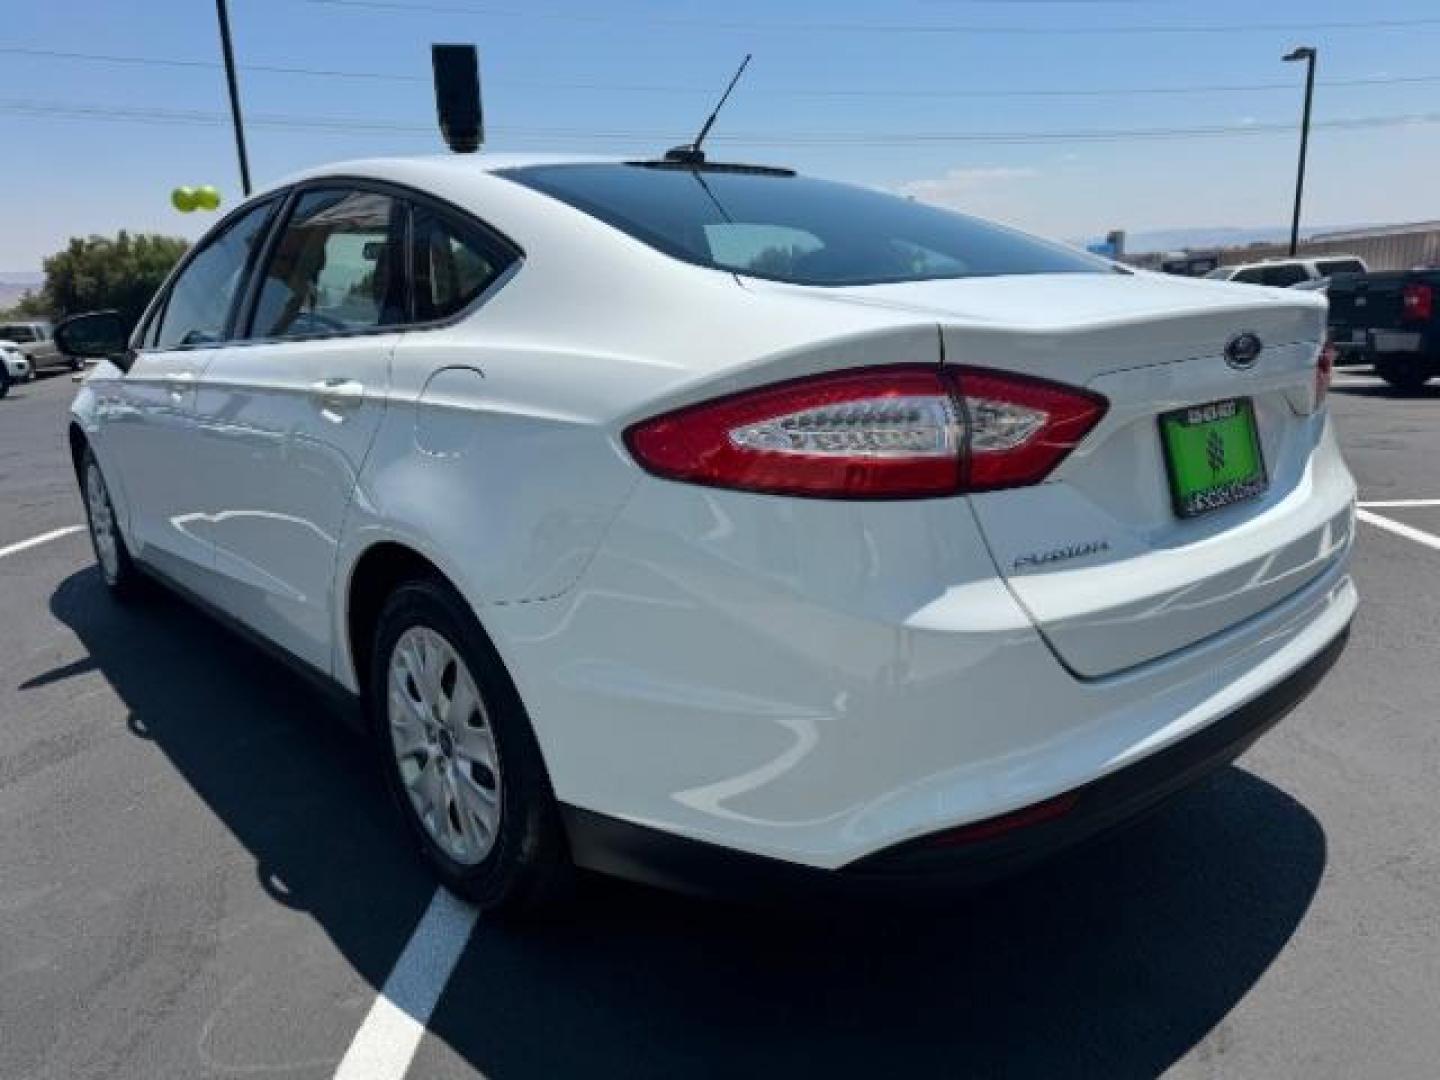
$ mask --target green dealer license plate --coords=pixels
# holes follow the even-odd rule
[[[1159,419],[1175,511],[1182,518],[1192,517],[1255,497],[1264,492],[1268,485],[1251,399],[1237,398],[1190,407],[1161,415]]]

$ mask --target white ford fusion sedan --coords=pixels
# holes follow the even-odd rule
[[[310,172],[256,197],[222,220],[175,271],[127,341],[113,313],[78,316],[60,330],[67,354],[102,358],[75,400],[70,438],[101,573],[117,597],[158,578],[255,636],[359,705],[417,843],[442,879],[489,910],[548,899],[576,865],[676,887],[775,894],[816,881],[880,894],[978,881],[1125,822],[1237,755],[1314,687],[1342,650],[1358,598],[1348,572],[1355,491],[1330,425],[1323,297],[1143,274],[970,217],[780,169],[688,161],[607,161],[483,156],[357,162]]]

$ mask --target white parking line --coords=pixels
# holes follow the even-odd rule
[[[81,525],[71,525],[51,531],[5,547],[0,548],[0,559],[60,538],[82,531],[85,527]]]
[[[1356,514],[1360,520],[1433,549],[1440,550],[1440,537],[1365,509],[1357,509]]]
[[[1409,508],[1432,507],[1440,506],[1440,498],[1432,498],[1428,499],[1408,499],[1361,501],[1356,504],[1362,509],[1387,508]]]
[[[431,1015],[470,936],[477,917],[476,909],[439,887],[334,1074],[337,1080],[402,1080],[418,1048]]]

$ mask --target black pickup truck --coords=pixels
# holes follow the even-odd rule
[[[1440,269],[1335,275],[1328,285],[1330,334],[1342,361],[1371,363],[1380,377],[1396,388],[1415,391],[1440,371]]]

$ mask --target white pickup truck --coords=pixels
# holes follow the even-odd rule
[[[83,360],[66,356],[60,351],[53,338],[53,329],[50,323],[45,321],[18,321],[0,324],[0,342],[11,342],[28,358],[32,371],[37,372],[43,368],[66,367],[77,371],[83,368]]]

